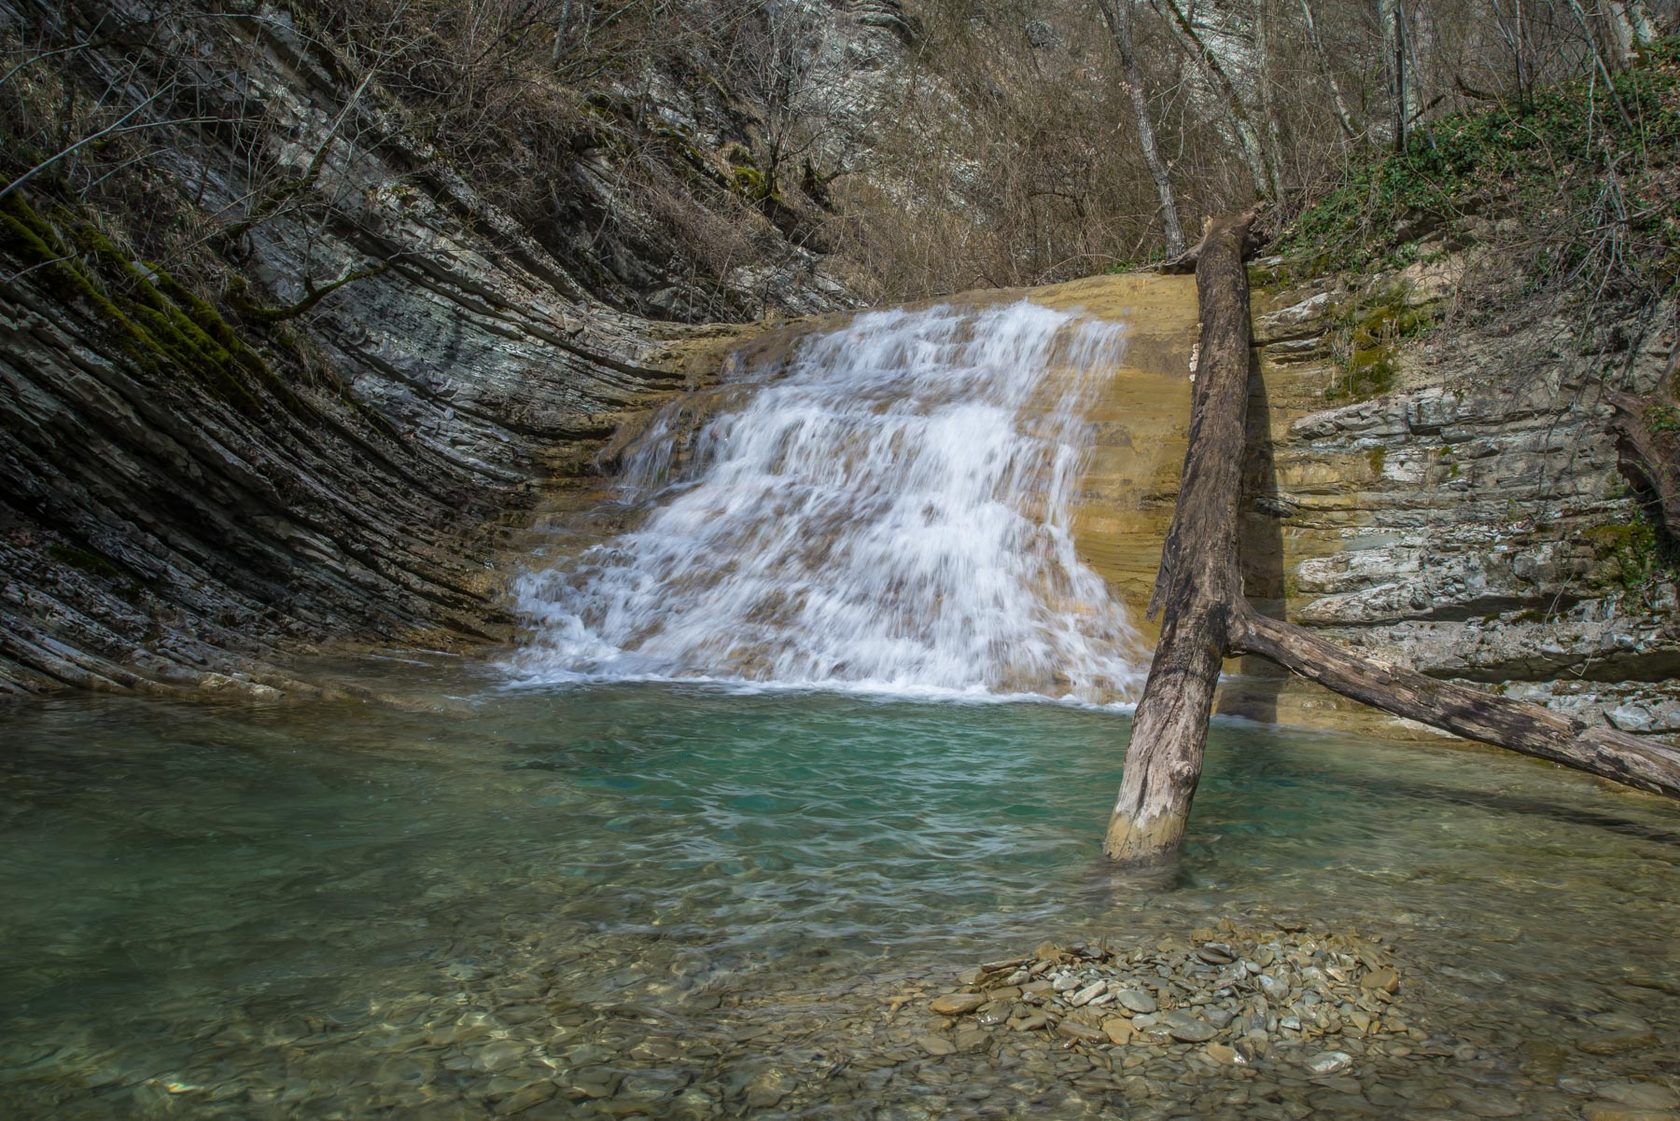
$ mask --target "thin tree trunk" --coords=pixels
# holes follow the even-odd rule
[[[1283,145],[1272,85],[1274,75],[1272,45],[1273,23],[1273,0],[1255,0],[1254,15],[1256,87],[1259,110],[1265,133],[1268,166],[1271,172],[1273,197],[1280,203],[1283,199]]]
[[[1398,0],[1379,0],[1384,66],[1391,102],[1391,138],[1394,151],[1403,152],[1406,145],[1406,131],[1409,113],[1406,71],[1406,52],[1403,8]]]
[[[1123,78],[1134,109],[1142,153],[1156,187],[1160,205],[1168,258],[1180,257],[1187,249],[1167,165],[1160,155],[1149,111],[1146,93],[1134,46],[1132,11],[1133,0],[1099,0],[1099,6],[1112,34],[1122,62]]]
[[[1568,6],[1582,32],[1598,72],[1605,84],[1606,96],[1611,100],[1623,122],[1630,130],[1634,128],[1634,123],[1615,87],[1611,72],[1599,39],[1586,12],[1578,0],[1568,0]]]
[[[1103,847],[1118,862],[1143,862],[1171,855],[1181,842],[1201,770],[1211,703],[1224,657],[1234,654],[1257,654],[1352,699],[1467,737],[1559,763],[1628,785],[1680,798],[1680,750],[1581,722],[1541,707],[1435,679],[1342,649],[1306,629],[1259,615],[1244,600],[1238,565],[1238,508],[1251,360],[1248,290],[1242,247],[1252,214],[1212,222],[1195,252],[1202,333],[1183,477],[1148,615],[1164,609],[1162,632],[1134,719],[1118,798]]]
[[[1409,77],[1407,85],[1408,98],[1406,107],[1408,130],[1412,130],[1422,122],[1429,109],[1442,99],[1440,95],[1426,101],[1427,83],[1431,73],[1424,61],[1433,57],[1435,40],[1433,15],[1427,0],[1412,0],[1412,8],[1405,22],[1404,39]]]
[[[1169,27],[1213,94],[1224,103],[1250,173],[1256,197],[1271,198],[1276,196],[1279,178],[1267,159],[1256,128],[1234,85],[1215,54],[1196,31],[1188,16],[1174,0],[1153,0]]]
[[[1522,0],[1513,0],[1509,10],[1497,0],[1490,0],[1495,19],[1495,27],[1512,54],[1516,98],[1519,107],[1526,111],[1528,104],[1527,36],[1522,5]]]
[[[1335,76],[1327,53],[1317,29],[1316,21],[1309,0],[1299,0],[1301,10],[1311,46],[1330,92],[1337,119],[1346,138],[1351,141],[1357,137],[1358,131]]]

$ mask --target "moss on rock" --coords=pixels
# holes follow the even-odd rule
[[[16,192],[0,203],[0,246],[27,266],[42,270],[54,292],[70,304],[84,307],[99,319],[123,353],[140,367],[159,376],[186,371],[205,389],[249,416],[263,411],[265,395],[291,405],[294,395],[216,309],[158,266],[138,266],[95,225],[59,206],[48,219]]]

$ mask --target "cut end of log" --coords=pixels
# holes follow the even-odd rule
[[[1125,864],[1141,864],[1158,863],[1176,854],[1186,828],[1187,814],[1174,812],[1156,814],[1148,817],[1132,817],[1117,811],[1111,818],[1104,845],[1105,855],[1114,862]]]

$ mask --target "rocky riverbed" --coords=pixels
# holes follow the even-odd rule
[[[1529,1040],[1514,1052],[1499,1047],[1513,1009],[1486,1007],[1482,1026],[1441,995],[1452,978],[1415,979],[1403,953],[1376,934],[1225,922],[1211,928],[1066,946],[1046,942],[1029,954],[964,969],[904,973],[889,959],[874,976],[816,967],[797,977],[762,961],[725,966],[675,939],[509,929],[507,942],[436,965],[428,982],[395,999],[267,1022],[253,1005],[250,1020],[205,1025],[198,1039],[180,1042],[180,1062],[143,1071],[109,1064],[109,1049],[62,1040],[5,1056],[7,1100],[65,1118],[107,1116],[118,1106],[132,1117],[361,1117],[383,1108],[414,1119],[485,1117],[829,1118],[1068,1117],[1305,1119],[1310,1117],[1585,1118],[1589,1121],[1675,1121],[1680,1111],[1673,1057],[1642,1018],[1625,1012],[1582,1016],[1577,1037]]]
[[[933,999],[929,1010],[949,1018],[956,1038],[930,1033],[923,1044],[932,1053],[951,1053],[959,1044],[980,1045],[988,1028],[1043,1032],[1086,1048],[1133,1048],[1121,1061],[1122,1070],[1146,1065],[1149,1047],[1181,1048],[1172,1057],[1188,1065],[1247,1066],[1276,1062],[1323,1076],[1347,1071],[1368,1050],[1408,1053],[1426,1034],[1406,1023],[1397,1006],[1400,975],[1379,942],[1352,934],[1312,934],[1299,930],[1243,931],[1227,920],[1221,927],[1193,930],[1188,941],[1171,937],[1128,950],[1044,943],[1030,956],[986,964],[971,972],[967,988]]]
[[[1116,874],[1095,852],[1112,778],[1101,756],[1112,716],[1049,706],[922,706],[835,697],[732,696],[627,686],[561,695],[484,694],[440,675],[427,692],[466,699],[427,708],[214,709],[119,698],[50,702],[16,723],[0,766],[0,895],[20,905],[0,910],[0,1116],[27,1118],[321,1119],[645,1116],[678,1118],[1491,1117],[1616,1121],[1669,1116],[1680,1068],[1679,841],[1668,806],[1488,757],[1472,771],[1448,753],[1215,726],[1195,837],[1168,875]]]

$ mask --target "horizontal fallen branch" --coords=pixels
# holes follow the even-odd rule
[[[1440,680],[1348,651],[1300,626],[1265,617],[1243,603],[1233,611],[1229,625],[1229,652],[1261,656],[1332,691],[1397,716],[1418,721],[1462,737],[1559,763],[1630,786],[1680,798],[1680,750],[1605,726],[1590,724],[1539,705]]]

